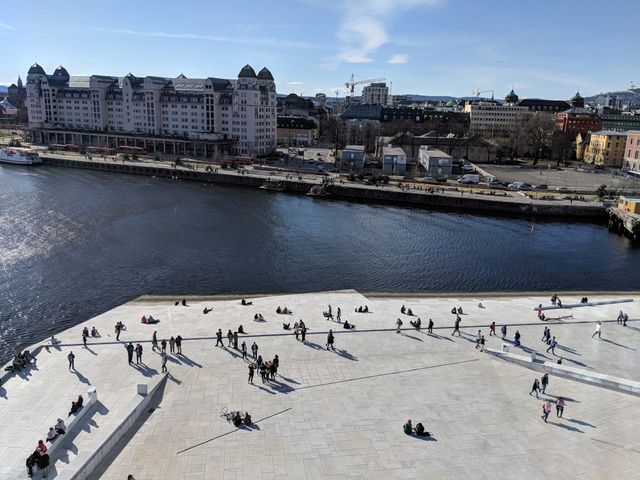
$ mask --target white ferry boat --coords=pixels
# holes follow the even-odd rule
[[[0,151],[0,163],[4,163],[24,165],[34,165],[42,163],[42,162],[37,153],[35,153],[28,151],[19,150],[2,148]]]

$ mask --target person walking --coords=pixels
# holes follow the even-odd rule
[[[337,313],[336,318],[337,322],[341,322],[341,308],[339,307],[337,307]]]
[[[167,360],[167,356],[166,351],[162,351],[161,355],[161,359],[162,371],[163,373],[168,371],[166,366]]]
[[[543,408],[542,406],[543,411],[543,415],[540,417],[545,421],[543,422],[547,423],[547,419],[549,415],[551,410],[551,406],[549,401],[547,401],[543,403]]]
[[[507,326],[505,325],[504,324],[501,328],[502,340],[504,340],[507,334]]]
[[[67,355],[69,366],[69,370],[75,370],[74,359],[75,361],[75,356],[73,353],[73,351],[72,351]]]
[[[461,317],[458,315],[456,315],[456,318],[454,326],[454,330],[451,335],[453,336],[457,332],[459,337],[461,335],[459,330],[459,326],[461,321]]]
[[[115,326],[116,340],[119,341],[119,337],[121,332],[121,326],[119,321]]]
[[[518,330],[516,330],[516,332],[514,335],[514,346],[516,347],[520,347],[521,344],[520,341],[521,336]]]
[[[539,398],[538,394],[540,386],[539,387],[539,382],[537,378],[535,378],[534,381],[532,388],[529,394],[530,395],[535,392],[536,396],[536,398]]]
[[[152,337],[152,351],[154,351],[158,350],[158,344],[157,335],[157,331],[154,331]]]
[[[434,333],[432,332],[434,324],[434,323],[430,317],[427,330],[427,332],[430,334]]]
[[[136,354],[136,364],[138,364],[142,363],[142,359],[143,349],[142,345],[138,343],[136,346],[135,350]]]
[[[172,335],[170,339],[169,338],[170,353],[175,353],[175,339]]]
[[[256,343],[255,344],[255,340],[251,347],[251,349],[254,359],[257,359],[258,347]]]
[[[493,321],[490,326],[490,331],[489,335],[492,336],[496,336],[496,330],[495,332],[496,326],[496,325],[495,321]]]
[[[478,330],[478,332],[476,338],[476,347],[474,348],[478,349],[480,346],[480,341],[482,336],[481,331],[482,330]]]
[[[327,341],[326,348],[328,351],[331,347],[331,350],[335,350],[334,347],[334,336],[332,330],[331,331],[330,329],[327,337]]]
[[[161,351],[162,353],[166,353],[166,349],[167,343],[166,339],[162,339],[162,341],[160,343],[161,347]]]
[[[482,352],[484,351],[485,343],[485,339],[484,335],[482,335],[480,341],[480,352]]]
[[[403,323],[401,319],[399,317],[396,322],[396,332],[394,333],[400,333],[401,327]]]
[[[233,348],[236,350],[238,350],[238,333],[236,330],[233,335]]]
[[[242,357],[245,361],[247,357],[247,350],[246,343],[244,340],[241,345]]]
[[[296,340],[299,340],[300,327],[298,323],[296,321],[296,324],[294,326],[294,332]]]
[[[562,418],[564,409],[565,403],[564,399],[561,397],[559,397],[556,402],[556,408],[557,416],[558,418]]]
[[[229,329],[227,334],[228,344],[227,346],[230,347],[232,346],[233,338],[233,334],[231,330]]]
[[[548,330],[550,330],[545,325],[543,335],[541,339],[541,341],[546,342]]]
[[[546,393],[546,389],[548,385],[549,381],[549,377],[548,373],[546,373],[542,376],[541,381],[541,393]]]
[[[223,330],[219,329],[218,330],[216,333],[216,345],[214,346],[219,346],[224,348],[224,346],[222,338],[222,331]]]
[[[594,333],[592,334],[592,338],[597,334],[600,339],[601,337],[601,323],[600,320],[596,326]]]
[[[301,331],[301,342],[305,343],[306,334],[307,330],[306,325],[303,324]]]
[[[82,339],[84,347],[87,348],[87,337],[88,335],[85,329],[82,334]]]
[[[617,324],[622,324],[623,319],[624,315],[623,311],[621,310],[620,309],[619,314],[617,317]]]
[[[127,344],[126,348],[128,356],[128,362],[130,366],[133,360],[134,347],[132,343],[130,341],[129,344]]]
[[[546,352],[548,353],[551,349],[551,353],[555,356],[555,348],[557,345],[556,337],[554,335],[553,337]]]
[[[255,367],[253,363],[249,363],[248,369],[249,371],[248,379],[248,383],[254,384],[253,383],[254,373]]]
[[[331,305],[328,305],[328,313],[327,320],[332,319],[333,319],[332,310],[332,309]]]
[[[176,338],[176,344],[177,354],[182,354],[182,347],[181,349],[182,343],[182,338],[179,334]]]

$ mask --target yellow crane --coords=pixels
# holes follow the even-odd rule
[[[385,81],[385,78],[377,78],[355,81],[355,77],[352,73],[350,81],[345,83],[345,87],[349,92],[352,97],[354,94],[354,89],[356,85],[367,84],[375,82],[378,82]]]

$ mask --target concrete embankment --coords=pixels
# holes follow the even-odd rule
[[[485,213],[515,215],[529,215],[549,217],[558,217],[563,219],[602,220],[606,219],[606,210],[601,204],[563,201],[544,201],[532,200],[525,197],[509,197],[474,194],[466,192],[448,191],[441,193],[409,188],[401,189],[394,186],[378,187],[352,183],[336,183],[327,188],[331,198],[370,203],[379,203],[437,209],[447,209],[471,213]],[[263,185],[270,172],[253,173],[249,169],[242,174],[232,170],[219,169],[215,171],[196,170],[184,167],[175,167],[162,163],[104,161],[100,159],[63,158],[41,155],[44,165],[58,166],[87,169],[110,172],[126,173],[249,187],[254,188]],[[287,179],[281,174],[274,172],[270,178],[282,181],[287,193],[306,194],[312,186],[321,183],[319,178],[293,178]]]

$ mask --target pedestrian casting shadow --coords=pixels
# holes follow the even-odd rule
[[[151,377],[159,372],[155,369],[151,368],[142,363],[140,364],[132,364],[133,367],[145,376],[147,377]]]
[[[175,377],[169,372],[167,372],[167,375],[168,379],[172,381],[178,385],[179,385],[183,382],[181,381]]]
[[[277,391],[281,393],[287,394],[292,392],[296,390],[295,389],[289,385],[283,383],[276,380],[269,380],[268,384],[272,389]]]
[[[592,369],[592,367],[590,367],[584,363],[579,361],[575,360],[565,357],[563,357],[563,361],[568,361],[573,363],[584,368],[588,369]]]
[[[302,343],[305,345],[311,348],[318,350],[323,350],[326,348],[324,348],[320,345],[315,343],[308,340],[306,340]]]
[[[89,382],[88,378],[83,375],[78,371],[75,368],[72,372],[76,375],[81,382],[87,384],[87,385],[91,385],[90,380]]]
[[[571,348],[566,346],[556,345],[556,349],[557,349],[569,352],[570,353],[577,356],[583,356],[575,350]]]
[[[408,338],[409,338],[422,342],[424,341],[421,338],[404,333],[402,335]]]
[[[564,424],[553,422],[548,422],[549,424],[554,425],[567,430],[579,433],[584,433],[583,431],[575,427],[574,427]]]
[[[179,354],[183,362],[184,363],[189,366],[194,366],[200,368],[202,368],[202,365],[190,359],[190,358],[183,354]]]
[[[273,391],[260,385],[256,383],[252,383],[251,385],[252,385],[267,393],[274,395],[276,395],[276,392]]]
[[[84,346],[84,350],[85,349],[95,356],[97,356],[97,353],[88,346]]]
[[[636,349],[625,345],[614,342],[605,338],[598,339],[604,342],[610,343],[617,346],[634,351],[636,351]]]
[[[6,400],[8,399],[7,392],[6,388],[2,387],[0,387],[0,398],[4,398]]]
[[[546,395],[548,397],[558,398],[562,398],[565,402],[580,403],[582,403],[580,401],[572,398],[560,395],[555,395],[547,393],[543,394]]]
[[[171,355],[167,355],[167,360],[173,363],[180,364],[182,364],[178,358]]]
[[[413,436],[413,435],[411,436],[417,440],[437,442],[438,441],[435,437],[431,436]]]
[[[571,418],[572,419],[567,419],[569,422],[578,424],[579,425],[593,428],[597,428],[597,427],[587,422]]]
[[[439,335],[434,333],[426,333],[426,335],[430,336],[436,339],[443,340],[445,340],[453,342],[454,340],[448,337]]]
[[[299,385],[300,383],[292,379],[286,377],[280,374],[276,374],[279,376],[285,381],[289,383],[293,383],[294,384]]]
[[[358,358],[351,354],[347,351],[343,349],[344,350],[338,349],[333,350],[340,356],[349,360],[356,361],[358,361]]]

